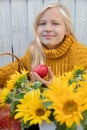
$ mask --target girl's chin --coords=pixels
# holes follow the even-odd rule
[[[49,43],[44,43],[46,44],[42,43],[43,45],[44,46],[48,48],[50,48],[51,47]]]

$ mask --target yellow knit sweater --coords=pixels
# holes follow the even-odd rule
[[[51,67],[52,70],[56,76],[61,75],[64,73],[69,71],[72,70],[75,65],[79,66],[83,66],[87,67],[87,47],[86,47],[78,42],[76,41],[75,40],[70,34],[69,36],[67,36],[64,40],[56,49],[52,49],[50,50],[43,46],[44,52],[46,55],[46,65]],[[18,70],[18,63],[16,62],[12,63],[11,63],[6,66],[2,67],[0,67],[0,87],[3,87],[8,79],[9,79],[9,76],[17,70]],[[30,72],[30,69],[31,61],[30,53],[29,49],[28,49],[25,55],[19,59],[23,62],[24,67]]]

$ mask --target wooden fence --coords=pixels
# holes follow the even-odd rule
[[[72,18],[76,35],[78,40],[84,44],[87,44],[87,0],[0,0],[0,52],[10,52],[15,54],[20,57],[21,56],[23,55],[28,47],[30,41],[33,40],[34,36],[33,35],[33,24],[35,17],[42,8],[49,3],[60,2],[67,6],[71,13]],[[12,58],[9,56],[0,56],[0,66],[2,65],[6,65],[7,63],[12,61]]]

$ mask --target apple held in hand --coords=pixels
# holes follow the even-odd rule
[[[34,69],[34,73],[35,72],[42,78],[43,78],[47,75],[48,71],[48,67],[45,65],[38,65],[40,66],[36,66]]]

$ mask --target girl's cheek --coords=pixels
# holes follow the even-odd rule
[[[38,29],[37,31],[38,35],[40,31]]]
[[[39,33],[41,33],[43,29],[40,27],[37,29],[38,34]]]
[[[44,28],[39,28],[38,31],[39,36],[40,35],[40,33],[41,35],[44,30]]]

